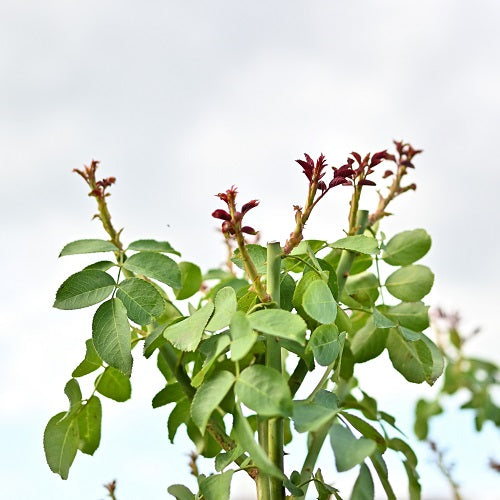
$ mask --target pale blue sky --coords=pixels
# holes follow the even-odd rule
[[[150,364],[136,359],[133,400],[125,404],[105,403],[102,445],[93,458],[78,456],[67,482],[63,482],[45,466],[41,444],[42,429],[51,415],[66,408],[63,386],[83,354],[84,340],[90,336],[90,311],[65,312],[51,309],[55,291],[64,278],[89,261],[83,257],[56,260],[61,247],[74,239],[103,236],[82,182],[70,170],[94,159],[102,160],[101,174],[117,176],[110,207],[126,241],[146,237],[169,240],[184,256],[206,268],[223,262],[224,251],[210,214],[217,205],[214,194],[236,183],[243,199],[260,198],[261,206],[252,213],[252,222],[265,240],[286,238],[292,223],[292,204],[303,203],[304,178],[293,161],[305,152],[326,155],[331,164],[340,165],[350,151],[377,151],[402,138],[425,150],[413,174],[419,190],[394,205],[397,215],[382,228],[389,235],[406,228],[425,227],[433,236],[433,248],[425,260],[437,275],[430,302],[460,309],[468,326],[482,325],[484,333],[469,344],[473,353],[498,358],[498,320],[498,157],[500,106],[499,30],[500,5],[497,1],[467,2],[443,0],[355,2],[303,1],[248,2],[124,1],[24,2],[0,1],[0,156],[3,181],[0,190],[4,287],[0,291],[0,312],[4,323],[0,359],[3,444],[1,454],[0,490],[3,498],[86,500],[104,498],[102,483],[117,478],[119,499],[168,498],[166,487],[174,481],[191,481],[185,462],[189,446],[171,446],[166,439],[166,410],[150,410],[150,399],[162,385]],[[489,498],[499,480],[484,465],[499,446],[494,429],[475,437],[469,416],[455,415],[434,429],[457,463],[458,476],[469,498]],[[386,410],[400,416],[403,426],[411,428],[411,402],[429,388],[404,384],[385,359],[363,366],[361,375],[374,395],[379,390]],[[308,225],[307,236],[336,238],[345,222],[346,194],[339,194],[319,207],[317,218]],[[446,484],[427,462],[428,456],[422,447],[424,499],[449,498]],[[394,472],[400,495],[404,499],[405,481]],[[333,463],[327,453],[324,469]],[[233,498],[241,498],[242,486]]]

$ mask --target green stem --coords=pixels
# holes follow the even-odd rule
[[[280,279],[281,259],[282,251],[279,242],[270,242],[267,247],[267,280],[266,291],[273,301],[279,305],[280,301]],[[268,420],[268,455],[272,462],[283,472],[283,463],[284,431],[282,418],[272,418]],[[267,338],[267,346],[266,365],[277,370],[280,374],[282,371],[281,348],[276,338],[269,336]],[[271,500],[280,500],[285,498],[284,493],[284,488],[281,480],[271,476],[269,480],[270,486]]]

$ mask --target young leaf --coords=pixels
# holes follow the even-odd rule
[[[340,348],[338,330],[336,325],[328,324],[330,325],[321,325],[313,331],[306,347],[306,351],[311,351],[319,365],[323,366],[327,366],[334,362],[338,355]]]
[[[181,256],[181,254],[172,247],[169,242],[163,241],[158,241],[150,239],[146,239],[142,240],[138,240],[133,242],[128,246],[128,250],[139,251],[144,251],[164,253],[169,253]]]
[[[326,324],[330,324],[334,322],[337,314],[337,304],[327,284],[322,280],[316,280],[311,282],[304,293],[302,300],[302,305],[305,311],[311,318],[320,323]]]
[[[353,487],[351,495],[350,500],[374,500],[374,485],[372,477],[369,468],[363,462],[360,467],[360,471],[358,476]]]
[[[356,235],[352,236],[348,236],[344,238],[338,240],[333,243],[329,244],[328,246],[335,249],[340,249],[352,251],[357,252],[363,254],[373,254],[378,253],[378,243],[375,238],[369,237],[362,235]]]
[[[385,247],[382,257],[385,262],[391,265],[398,266],[403,266],[411,264],[424,256],[429,250],[431,246],[431,238],[424,229],[416,229],[411,231],[404,231],[391,238]]]
[[[231,361],[239,361],[248,353],[254,344],[257,338],[257,333],[252,330],[247,316],[241,311],[237,311],[232,317],[230,325],[230,333],[232,338],[231,347]]]
[[[89,339],[85,342],[86,346],[86,351],[84,360],[76,367],[72,374],[72,377],[80,377],[88,374],[96,370],[102,366],[102,361],[95,349],[92,339]]]
[[[77,453],[79,441],[78,429],[78,425],[75,419],[63,419],[67,412],[62,412],[57,414],[49,420],[44,432],[43,441],[46,460],[52,472],[59,474],[62,479],[67,479],[70,467]]]
[[[115,252],[119,250],[114,244],[108,241],[97,239],[83,239],[72,242],[68,244],[64,247],[58,257],[69,255],[80,254],[114,251]]]
[[[97,310],[94,316],[92,326],[92,336],[94,347],[101,358],[110,365],[118,369],[128,376],[131,374],[132,364],[130,327],[128,321],[126,308],[120,300],[116,298],[104,302]]]
[[[79,434],[79,449],[86,454],[93,455],[100,443],[102,413],[101,402],[97,396],[92,396],[83,407],[78,415],[77,419]]]
[[[115,286],[115,281],[110,275],[105,272],[97,270],[84,270],[72,275],[61,285],[56,294],[56,298],[53,306],[60,309],[67,310],[83,308],[96,304],[106,299],[112,292]]]
[[[162,254],[148,251],[144,251],[131,256],[123,263],[123,267],[128,270],[157,280],[175,289],[181,287],[181,274],[177,263],[169,257]]]
[[[214,310],[213,302],[209,302],[200,309],[194,312],[194,314],[183,320],[169,326],[165,329],[163,334],[166,339],[171,342],[173,346],[182,351],[194,351],[197,347],[207,324]]]
[[[118,284],[118,289],[116,297],[121,300],[127,310],[127,315],[131,320],[140,325],[147,325],[151,323],[155,317],[160,316],[165,308],[165,303],[163,298],[154,285],[140,278],[128,278]]]
[[[236,312],[237,306],[236,294],[233,288],[229,287],[223,287],[217,294],[214,301],[215,311],[212,317],[206,326],[207,331],[215,331],[220,330],[228,326],[234,313]]]
[[[362,437],[357,440],[350,430],[342,425],[338,424],[334,424],[331,428],[329,433],[331,445],[334,453],[337,470],[340,472],[346,471],[363,462],[365,458],[371,455],[376,449],[376,443],[369,439]]]
[[[204,499],[207,500],[229,500],[230,496],[230,487],[232,476],[234,472],[233,470],[229,470],[220,474],[214,474],[207,477],[199,477],[199,487]]]
[[[124,402],[131,398],[131,386],[130,379],[121,372],[121,371],[109,366],[104,371],[96,380],[96,390],[101,394],[118,402]]]
[[[252,328],[260,332],[278,337],[291,339],[305,346],[305,339],[306,325],[303,319],[299,316],[290,312],[278,309],[267,309],[254,312],[248,316]]]
[[[191,406],[191,416],[194,422],[198,427],[203,435],[210,416],[224,398],[234,383],[235,379],[233,374],[225,370],[223,370],[206,380],[198,389],[193,399]]]
[[[190,297],[199,291],[202,283],[202,273],[200,268],[192,262],[179,262],[179,267],[181,275],[181,287],[175,290],[175,295],[178,300],[183,300]]]
[[[398,269],[387,278],[385,285],[390,294],[399,299],[406,302],[411,302],[418,301],[430,292],[434,281],[434,275],[428,267],[421,265],[410,265]]]
[[[249,408],[255,411],[262,416],[290,416],[292,412],[292,401],[289,387],[285,380],[277,370],[263,365],[253,365],[243,370],[237,380],[235,386],[235,392],[239,399]]]

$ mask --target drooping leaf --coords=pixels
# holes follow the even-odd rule
[[[60,257],[68,255],[81,254],[102,252],[113,251],[115,252],[119,250],[114,244],[108,241],[97,239],[82,239],[67,244],[62,250],[59,255]]]
[[[335,417],[339,410],[338,405],[338,401],[335,395],[327,391],[321,391],[313,401],[304,400],[302,401],[293,401],[293,418],[295,429],[299,432],[315,431]]]
[[[236,294],[233,288],[229,287],[223,287],[217,294],[214,301],[215,311],[212,317],[206,327],[207,330],[212,331],[220,330],[228,326],[234,313],[236,312],[237,306]]]
[[[158,241],[150,239],[145,239],[139,240],[133,242],[128,246],[128,250],[139,251],[157,252],[164,253],[169,253],[181,256],[181,254],[172,247],[169,242],[163,241]]]
[[[252,430],[248,422],[241,412],[242,411],[237,404],[233,416],[233,431],[239,444],[249,453],[253,461],[258,468],[265,471],[269,475],[281,479],[285,478],[283,474],[273,462],[269,458],[263,449],[254,439]]]
[[[322,280],[316,280],[311,282],[305,291],[302,300],[302,305],[307,314],[316,321],[323,324],[330,324],[334,322],[337,314],[337,304],[327,284]]]
[[[263,275],[266,271],[267,257],[267,249],[262,246],[254,244],[247,244],[246,248],[255,266],[258,273]],[[231,260],[236,266],[243,270],[245,269],[242,259],[240,255],[239,249],[236,249]]]
[[[105,272],[97,270],[85,270],[74,274],[64,281],[64,282],[57,291],[54,306],[56,308],[67,310],[83,308],[96,304],[104,300],[114,291],[115,281],[110,275]]]
[[[351,425],[365,437],[377,443],[379,451],[385,452],[387,445],[386,439],[371,425],[367,422],[361,418],[357,416],[344,411],[342,411],[341,414]]]
[[[434,281],[434,275],[428,267],[421,265],[410,265],[398,269],[387,278],[385,285],[390,294],[399,299],[406,302],[412,302],[421,300],[426,295],[430,292]]]
[[[102,361],[95,349],[92,339],[88,339],[85,344],[86,344],[86,351],[84,360],[76,367],[72,374],[72,377],[80,377],[88,374],[96,370],[102,366]]]
[[[379,451],[375,451],[370,459],[376,471],[382,485],[387,496],[387,500],[397,500],[391,485],[389,481],[388,475],[388,471],[387,466],[384,460],[382,455]]]
[[[404,302],[389,308],[385,313],[385,315],[402,326],[416,332],[420,332],[426,329],[429,325],[429,315],[428,313],[429,307],[421,302],[412,302],[408,303]]]
[[[186,486],[179,484],[176,484],[169,486],[167,490],[169,494],[171,494],[177,500],[195,500],[195,496]]]
[[[127,311],[120,299],[114,298],[103,303],[97,310],[94,316],[92,326],[92,338],[95,349],[101,358],[111,366],[116,368],[129,376],[132,368],[131,342],[130,327],[127,316]]]
[[[93,455],[100,443],[102,412],[101,403],[98,397],[94,395],[88,400],[79,413],[77,419],[79,434],[79,449],[86,454]]]
[[[68,478],[69,470],[77,453],[79,441],[78,426],[76,419],[63,419],[66,413],[62,411],[50,419],[45,429],[43,440],[45,455],[48,464],[52,472],[59,474],[63,480]]]
[[[198,427],[201,433],[203,434],[211,414],[217,407],[234,384],[235,378],[233,374],[225,370],[217,373],[204,382],[198,389],[193,399],[191,406],[191,416],[194,422]]]
[[[333,243],[329,244],[328,246],[335,249],[342,249],[357,252],[363,254],[373,254],[378,253],[378,241],[374,238],[363,235],[355,235],[353,236],[348,236],[344,238],[338,240]]]
[[[427,438],[429,429],[428,421],[430,417],[441,414],[443,410],[438,400],[432,401],[428,401],[421,399],[417,403],[415,413],[416,416],[414,426],[414,432],[418,439],[423,440]]]
[[[305,339],[306,325],[303,319],[299,316],[288,311],[277,309],[266,309],[254,312],[248,316],[249,321],[252,328],[260,332],[278,337],[291,339],[305,346]]]
[[[421,333],[421,338],[420,342],[423,342],[429,350],[431,354],[432,361],[432,365],[430,367],[426,366],[426,380],[429,385],[433,385],[436,380],[440,377],[443,371],[444,367],[444,359],[442,354],[439,348],[425,335]]]
[[[157,408],[173,402],[177,402],[185,396],[185,394],[179,383],[175,382],[176,383],[170,383],[167,385],[154,396],[152,402],[152,407]]]
[[[96,390],[101,394],[118,402],[124,402],[131,398],[131,386],[130,379],[119,370],[118,370],[109,365],[104,371],[96,380]]]
[[[349,429],[340,424],[334,424],[329,431],[331,446],[334,452],[337,471],[342,472],[350,469],[361,463],[376,450],[376,443],[369,439],[362,437],[357,439]]]
[[[234,470],[229,470],[219,474],[214,474],[207,477],[199,478],[199,484],[200,492],[202,493],[205,500],[229,500],[230,496],[230,486]]]
[[[262,416],[290,416],[292,412],[292,401],[289,387],[285,380],[279,372],[273,368],[261,365],[252,365],[243,370],[237,379],[234,390],[239,399],[249,408],[255,411]]]
[[[165,329],[163,334],[166,339],[171,342],[173,346],[182,351],[194,351],[197,347],[207,324],[214,310],[214,306],[212,302],[208,302],[203,307],[187,318],[181,321],[169,326]]]
[[[183,300],[190,297],[199,291],[202,283],[202,273],[200,268],[196,264],[189,262],[181,262],[178,264],[181,275],[181,287],[175,290],[175,295],[178,300]]]
[[[391,238],[385,247],[382,257],[385,262],[391,265],[398,266],[403,266],[411,264],[424,256],[429,250],[431,246],[431,238],[424,229],[416,229],[411,231],[404,231]]]
[[[184,395],[176,404],[169,416],[167,424],[168,432],[168,437],[171,443],[173,443],[177,431],[180,426],[188,421],[190,417],[190,400]]]
[[[237,311],[232,317],[230,327],[230,332],[232,340],[231,345],[231,361],[239,361],[248,353],[254,344],[258,336],[256,332],[252,330],[250,323],[246,315],[241,311]]]
[[[135,273],[155,279],[175,289],[181,288],[181,273],[179,267],[176,262],[169,257],[160,253],[147,251],[143,251],[129,257],[123,264],[124,268]]]
[[[360,467],[360,471],[358,476],[354,484],[350,499],[351,500],[374,500],[374,485],[372,477],[369,468],[363,462]]]
[[[339,335],[338,328],[333,324],[321,325],[313,331],[307,345],[306,351],[311,351],[319,365],[323,366],[327,366],[334,362],[338,355],[340,350]]]
[[[116,296],[126,307],[128,316],[131,320],[140,325],[147,325],[151,323],[154,318],[161,315],[165,307],[165,303],[163,298],[154,285],[140,278],[128,278],[118,284],[118,290]]]

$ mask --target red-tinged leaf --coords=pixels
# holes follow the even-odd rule
[[[351,152],[351,155],[356,159],[357,163],[361,165],[362,161],[361,156],[359,153],[355,152]]]
[[[232,219],[231,218],[230,214],[226,212],[227,211],[221,209],[217,209],[212,213],[212,217],[227,221],[229,221]]]
[[[360,181],[359,181],[358,185],[376,186],[376,183],[370,180],[364,179]]]

